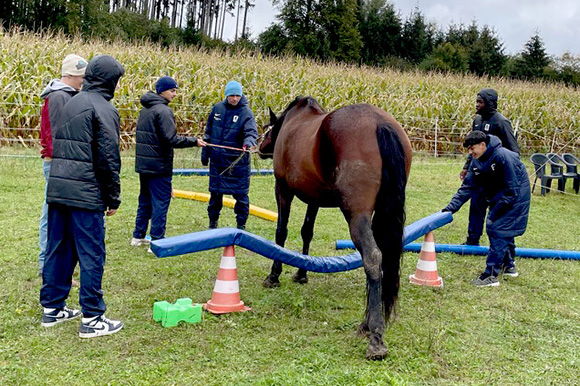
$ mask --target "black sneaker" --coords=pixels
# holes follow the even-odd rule
[[[497,277],[497,276],[490,275],[485,273],[484,273],[479,276],[479,277],[472,281],[472,284],[478,287],[495,287],[500,285],[500,283]]]
[[[208,228],[211,229],[216,229],[218,226],[218,222],[217,220],[215,221],[210,220],[209,223],[209,224]]]
[[[61,309],[56,309],[50,312],[43,312],[41,325],[44,327],[50,327],[65,321],[74,319],[80,316],[81,312],[78,310],[74,310],[70,309],[65,306]]]
[[[512,277],[518,277],[519,275],[519,273],[516,267],[514,266],[510,266],[512,267],[504,267],[503,272],[503,276]]]
[[[461,244],[461,245],[474,246],[480,246],[480,245],[479,241],[467,239],[466,241]]]
[[[237,225],[237,229],[241,230],[245,230],[246,226],[245,228],[245,225]]]
[[[107,335],[113,334],[119,331],[123,328],[123,323],[120,321],[110,320],[104,317],[104,315],[100,315],[86,322],[84,321],[81,323],[79,331],[79,337],[84,338],[90,338]]]

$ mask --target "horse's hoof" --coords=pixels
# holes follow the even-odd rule
[[[297,273],[298,274],[293,275],[292,280],[297,283],[301,284],[305,284],[308,283],[308,278],[305,274],[305,276],[302,276]]]
[[[388,351],[385,345],[381,342],[380,344],[370,345],[368,347],[366,354],[366,358],[369,360],[383,360],[388,355]]]
[[[358,326],[357,331],[360,336],[368,338],[370,335],[370,330],[367,323],[362,323]]]
[[[269,276],[264,280],[263,285],[266,288],[271,288],[280,287],[280,283],[278,279],[279,278],[274,278],[270,276]]]

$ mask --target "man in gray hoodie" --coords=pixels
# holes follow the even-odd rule
[[[48,206],[46,202],[46,192],[53,152],[52,135],[52,131],[57,125],[64,105],[81,89],[85,72],[88,62],[83,58],[77,55],[71,54],[66,56],[62,63],[61,72],[61,78],[52,80],[40,95],[44,100],[41,112],[41,131],[40,135],[41,151],[41,156],[43,160],[43,173],[45,181],[45,199],[43,205],[39,229],[39,245],[40,249],[39,260],[39,275],[42,276],[46,252],[47,238]]]

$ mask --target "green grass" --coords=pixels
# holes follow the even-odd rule
[[[137,202],[138,180],[133,170],[132,153],[125,153],[122,175],[122,206],[117,215],[107,219],[107,262],[103,284],[109,317],[124,320],[126,328],[114,336],[83,340],[77,337],[78,322],[70,322],[47,329],[40,326],[41,308],[37,301],[41,282],[37,275],[37,230],[43,192],[43,184],[40,158],[3,157],[7,154],[36,155],[35,151],[0,148],[0,357],[0,384],[5,385],[446,385],[579,385],[580,363],[580,262],[551,260],[517,259],[521,277],[503,281],[499,288],[478,289],[468,284],[484,267],[485,258],[438,253],[438,268],[446,286],[438,290],[410,285],[407,278],[415,269],[417,254],[404,254],[398,314],[384,336],[391,353],[382,363],[364,360],[367,341],[357,336],[356,329],[363,317],[365,278],[362,270],[333,274],[310,274],[310,283],[303,286],[290,282],[295,269],[286,266],[278,289],[265,289],[260,285],[272,262],[239,247],[236,251],[242,300],[254,310],[246,313],[215,316],[205,313],[200,324],[164,328],[152,321],[152,305],[155,300],[175,301],[178,297],[190,297],[199,303],[210,299],[222,251],[216,250],[159,260],[142,249],[129,246]],[[544,197],[534,194],[528,232],[516,240],[517,246],[579,250],[580,197],[573,194],[550,194]],[[438,210],[447,203],[460,183],[457,177],[464,159],[416,158],[408,187],[407,224]],[[316,224],[312,255],[327,256],[345,252],[333,251],[334,240],[348,238],[347,226],[338,209],[322,209]],[[206,204],[175,198],[169,211],[167,236],[203,230],[207,226]],[[275,211],[273,176],[253,177],[250,195],[253,204]],[[436,242],[459,243],[465,238],[468,206],[455,215],[455,222],[435,232]],[[306,207],[296,200],[293,210],[287,247],[301,250],[300,228]],[[174,177],[174,188],[207,192],[207,177]],[[248,221],[248,230],[273,240],[276,224],[253,217]],[[197,150],[181,150],[175,167],[199,167]],[[220,225],[235,226],[233,210],[224,207]],[[78,289],[72,289],[69,305],[78,306]],[[257,167],[269,167],[262,160]]]

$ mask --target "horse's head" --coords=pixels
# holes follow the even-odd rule
[[[291,110],[295,109],[306,108],[311,109],[317,113],[325,113],[325,111],[320,107],[315,99],[311,97],[302,97],[300,96],[295,98],[295,100],[291,102],[281,115],[278,118],[269,107],[270,121],[264,128],[259,147],[259,154],[262,159],[269,158],[273,158],[273,154],[276,141],[284,120]]]
[[[269,111],[270,119],[269,123],[263,127],[263,133],[259,142],[259,154],[260,158],[264,159],[273,157],[273,154],[275,142],[275,138],[273,135],[273,131],[274,127],[278,121],[278,118],[269,106]]]

